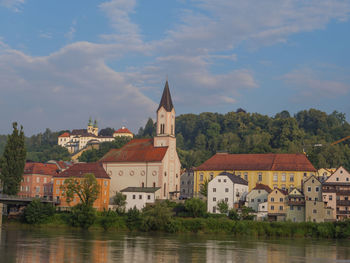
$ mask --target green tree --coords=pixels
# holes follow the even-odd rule
[[[228,212],[228,216],[231,220],[235,220],[236,221],[240,219],[240,217],[236,210],[234,209],[230,209]]]
[[[24,210],[23,214],[23,218],[26,223],[31,224],[39,224],[45,222],[45,220],[54,214],[55,210],[54,206],[50,204],[45,204],[41,203],[39,199],[34,199]]]
[[[207,198],[208,194],[208,186],[209,180],[207,179],[205,179],[203,183],[200,185],[200,189],[199,193],[203,196]]]
[[[217,207],[221,214],[227,214],[228,212],[228,207],[229,209],[227,201],[221,200],[217,203]]]
[[[116,192],[115,196],[113,198],[113,203],[116,207],[116,212],[120,213],[124,213],[125,211],[125,207],[127,203],[126,200],[126,196],[124,195],[120,192]]]
[[[61,187],[61,190],[64,190],[64,194],[68,203],[70,203],[74,198],[76,194],[80,200],[81,204],[86,206],[91,207],[97,198],[100,191],[100,187],[93,173],[86,173],[82,179],[70,178],[66,179]]]
[[[142,217],[142,230],[145,231],[150,231],[165,230],[167,225],[171,221],[173,214],[170,207],[168,207],[166,202],[157,202],[152,206],[146,207],[143,212]]]
[[[22,180],[26,157],[25,140],[24,134],[22,125],[20,130],[17,129],[17,124],[15,121],[13,124],[13,130],[12,134],[8,136],[7,142],[4,151],[3,155],[0,161],[1,175],[1,180],[4,194],[15,195],[18,193],[21,180]]]
[[[193,198],[191,199],[187,199],[185,202],[185,210],[188,215],[192,217],[203,217],[206,213],[206,203],[203,201],[197,198]]]
[[[96,220],[96,213],[95,209],[91,206],[90,206],[83,204],[77,204],[77,205],[73,207],[70,214],[68,218],[68,220],[71,225],[75,227],[80,227],[84,229],[88,229],[91,225],[93,225]]]
[[[107,127],[108,128],[101,129],[99,133],[99,136],[113,136],[115,130],[113,128]]]

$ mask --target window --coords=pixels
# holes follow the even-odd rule
[[[225,182],[226,182],[226,179],[222,180]]]
[[[257,202],[260,203],[261,201],[261,199],[258,199]]]
[[[200,180],[202,183],[203,179],[203,174],[201,172],[200,176]]]
[[[289,178],[290,182],[294,182],[294,174],[290,174]]]
[[[286,190],[286,185],[282,185],[281,189],[282,187],[282,190]]]
[[[144,188],[145,184],[144,186],[144,182],[143,181],[141,187]]]
[[[244,172],[244,180],[248,181],[248,173],[246,172]]]
[[[284,182],[286,181],[286,174],[284,173],[282,173],[282,180],[281,178],[282,182]]]
[[[272,196],[271,198],[271,202],[274,202],[274,198]]]
[[[264,202],[267,202],[267,199],[264,199]]]
[[[221,182],[221,179],[218,179],[218,182]]]
[[[313,209],[313,214],[316,214],[317,212],[317,210],[315,209]]]
[[[47,178],[45,176],[44,181],[44,183],[47,183]]]
[[[108,181],[106,180],[104,180],[104,186],[108,186]]]
[[[136,199],[136,195],[133,195],[133,199]]]
[[[213,188],[213,192],[216,192],[216,188]]]
[[[319,187],[315,187],[315,191],[318,192],[319,192]]]
[[[311,192],[311,187],[307,187],[307,192]]]
[[[142,195],[139,195],[139,199],[141,200],[142,199]]]
[[[282,211],[283,211],[283,206],[279,206],[279,210]]]
[[[147,199],[150,200],[151,199],[151,195],[147,195]]]
[[[290,206],[290,210],[294,210],[294,207],[292,206]]]
[[[327,214],[330,215],[330,211],[328,209]]]
[[[23,191],[23,186],[20,186],[20,191]]]
[[[225,198],[225,202],[228,202],[228,198]]]
[[[59,194],[59,189],[56,189],[56,194]]]
[[[36,177],[36,182],[39,183],[40,182],[40,178],[38,177]]]
[[[347,176],[346,181],[349,181],[349,178]]]
[[[213,213],[216,213],[216,206],[213,206]]]
[[[254,199],[252,197],[251,202],[254,202]]]
[[[272,204],[271,209],[272,210],[274,210],[274,206]]]
[[[216,201],[216,197],[213,197],[213,201]]]
[[[274,173],[273,177],[273,181],[276,182],[278,181],[278,174],[276,173]]]
[[[213,173],[210,173],[210,180],[212,180],[214,176]]]
[[[157,187],[156,186],[156,183],[154,181],[153,183],[153,188]]]
[[[27,181],[28,183],[30,179],[28,178],[30,177],[27,177]]]
[[[298,205],[298,211],[302,210],[301,209],[300,205],[299,207]]]
[[[339,181],[339,178],[337,176],[336,181]]]
[[[164,174],[165,178],[167,175],[167,173],[165,171]]]
[[[283,202],[283,198],[280,198],[280,202]]]
[[[308,176],[307,175],[307,173],[304,173],[304,177]]]
[[[184,181],[183,180],[181,184],[184,185]]]
[[[225,188],[225,192],[229,192],[229,188]]]
[[[262,173],[260,171],[258,174],[258,181],[262,181]]]
[[[57,180],[56,183],[58,185],[60,185],[60,180]]]

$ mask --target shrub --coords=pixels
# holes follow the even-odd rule
[[[235,209],[230,209],[228,212],[228,217],[232,220],[236,220],[234,221],[240,220],[240,219],[239,215]]]
[[[95,209],[90,206],[82,204],[78,204],[72,208],[71,212],[68,217],[69,222],[72,226],[76,227],[80,227],[86,229],[87,229],[92,225],[93,225],[96,219],[96,213]]]
[[[140,228],[141,224],[141,214],[139,210],[135,207],[134,208],[130,208],[126,214],[127,218],[126,221],[126,225],[129,230],[136,230]]]
[[[206,203],[203,201],[197,198],[193,198],[191,199],[187,199],[185,202],[185,210],[190,217],[203,217],[206,213]]]
[[[170,223],[171,219],[173,212],[172,214],[171,208],[168,207],[168,203],[166,202],[158,202],[153,206],[152,206],[145,208],[143,213],[142,216],[142,230],[145,231],[149,231],[164,230],[166,229],[166,225]]]
[[[224,200],[220,200],[217,204],[217,207],[221,214],[227,214],[228,210],[229,206],[228,208],[228,203],[225,201]]]
[[[48,204],[44,204],[39,201],[41,200],[35,199],[25,208],[23,215],[23,218],[26,223],[31,224],[39,224],[45,222],[48,218],[54,214],[55,210],[55,209],[52,205]]]
[[[100,224],[104,229],[106,231],[113,226],[118,219],[118,216],[116,212],[109,210],[107,211],[103,211],[100,216],[99,218],[99,222]]]

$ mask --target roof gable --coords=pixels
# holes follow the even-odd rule
[[[268,193],[270,193],[272,190],[268,185],[262,184],[257,183],[256,186],[251,190],[263,190],[267,192]]]
[[[293,188],[289,194],[289,196],[303,196],[302,192],[297,189],[298,188]]]
[[[119,129],[114,132],[114,134],[123,133],[127,133],[132,134],[132,132],[128,129],[125,127],[123,127]]]
[[[168,81],[166,81],[162,96],[159,106],[157,110],[158,111],[161,107],[165,107],[164,108],[167,112],[171,112],[171,111],[174,107],[172,101],[169,88]]]
[[[94,174],[95,178],[101,178],[110,179],[110,178],[104,169],[101,163],[77,163],[55,176],[53,177],[82,177],[86,174],[90,173]]]
[[[100,159],[100,162],[161,162],[166,154],[168,147],[154,147],[153,143],[153,139],[134,139],[129,142],[119,149],[112,149]]]
[[[230,179],[232,183],[237,184],[248,185],[248,182],[240,177],[231,173],[225,172],[223,172],[218,175],[219,176],[226,176]]]
[[[350,175],[349,173],[344,167],[340,166],[330,177],[329,176],[325,182],[326,183],[350,183]]]

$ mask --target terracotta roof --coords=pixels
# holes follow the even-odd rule
[[[82,177],[86,174],[89,173],[93,173],[96,178],[103,178],[110,179],[110,178],[104,169],[101,163],[77,163],[70,167],[66,170],[54,176],[55,177]]]
[[[169,88],[168,81],[166,81],[162,96],[159,106],[157,110],[157,111],[162,107],[164,107],[167,112],[169,112],[174,108],[171,97]]]
[[[33,174],[50,175],[54,175],[58,173],[58,168],[56,164],[39,163],[33,162],[27,162],[25,165],[24,170],[24,174],[26,175]]]
[[[123,127],[114,132],[115,133],[128,133],[132,134],[132,132],[125,127]]]
[[[113,149],[109,151],[106,155],[101,158],[100,162],[161,162],[166,154],[168,147],[154,147],[153,143],[153,139],[133,139],[121,148],[119,149]]]
[[[73,131],[72,129],[71,135],[76,136],[91,137],[96,137],[96,135],[87,132],[87,129],[74,129]]]
[[[135,192],[150,193],[154,193],[160,189],[160,187],[128,187],[126,188],[121,190],[120,192]]]
[[[225,172],[223,172],[218,175],[219,176],[226,176],[234,183],[239,184],[248,185],[248,182],[240,177],[235,175],[231,173]]]
[[[70,133],[66,132],[65,132],[59,136],[57,137],[70,137]]]
[[[280,171],[311,171],[315,172],[316,170],[311,163],[304,154],[237,154],[217,153],[209,159],[195,169],[196,170],[234,170],[246,170],[261,171],[265,170]]]
[[[277,190],[283,194],[284,195],[288,195],[288,191],[287,190],[283,190],[278,188],[274,188],[273,190]]]
[[[256,186],[251,190],[264,190],[268,193],[270,193],[272,190],[268,185],[262,184],[257,183]]]

